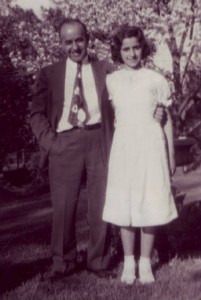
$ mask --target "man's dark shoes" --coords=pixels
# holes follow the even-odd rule
[[[96,270],[88,269],[87,268],[88,272],[92,273],[98,277],[98,278],[105,279],[113,279],[117,277],[117,273],[115,271],[111,270]]]
[[[41,274],[41,281],[44,282],[53,282],[58,280],[62,278],[63,276],[64,278],[64,273],[55,271],[50,271],[48,272],[44,273],[46,274]]]
[[[76,272],[77,272],[76,263],[72,261],[68,261],[70,262],[67,262],[66,267],[64,271],[65,272],[61,272],[52,270],[46,273],[41,276],[41,280],[45,282],[53,282],[69,276],[70,275]]]

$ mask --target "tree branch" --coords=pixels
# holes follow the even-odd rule
[[[187,36],[190,22],[190,20],[188,17],[185,23],[185,29],[182,35],[180,44],[179,49],[180,56],[182,55],[185,41]]]
[[[184,100],[179,109],[178,113],[179,117],[185,109],[190,100],[194,99],[198,92],[199,92],[200,88],[200,86],[199,86],[193,91],[195,92],[193,92],[185,99]]]
[[[187,61],[185,66],[184,71],[182,78],[182,85],[183,83],[183,82],[187,73],[188,68],[192,55],[194,51],[195,46],[193,45],[191,48],[190,52],[188,56]]]

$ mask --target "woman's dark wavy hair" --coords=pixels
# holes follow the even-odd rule
[[[120,53],[123,41],[126,38],[130,38],[134,37],[137,38],[141,46],[142,50],[142,59],[143,59],[147,58],[150,54],[151,53],[149,44],[148,43],[145,38],[144,34],[141,28],[134,26],[124,25],[119,28],[119,29],[113,37],[112,41],[111,50],[112,58],[114,62],[119,63],[123,63],[123,61],[121,57],[121,53]]]

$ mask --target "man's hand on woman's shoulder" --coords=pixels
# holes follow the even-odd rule
[[[162,125],[164,126],[167,120],[167,116],[166,109],[162,104],[161,104],[157,105],[157,106],[154,112],[154,117],[158,123],[159,122]]]

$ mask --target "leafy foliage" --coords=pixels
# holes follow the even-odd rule
[[[111,37],[117,26],[125,23],[136,24],[144,30],[152,45],[165,44],[168,48],[170,53],[172,68],[168,72],[165,67],[160,69],[154,64],[154,60],[151,61],[151,66],[157,69],[165,75],[172,84],[172,96],[175,101],[174,114],[176,134],[180,134],[188,131],[186,127],[186,120],[182,120],[180,108],[184,102],[186,106],[192,98],[192,92],[197,91],[195,96],[200,104],[201,100],[198,87],[201,78],[200,73],[200,62],[201,58],[200,51],[200,43],[198,38],[201,32],[200,12],[200,0],[185,1],[183,0],[154,0],[156,1],[130,0],[119,1],[113,0],[91,0],[83,1],[61,0],[53,0],[57,5],[65,11],[66,16],[78,17],[88,26],[91,36],[91,45],[99,58],[108,59],[110,56],[108,51]]]
[[[110,52],[111,37],[119,25],[126,23],[139,25],[145,31],[154,54],[158,46],[165,45],[170,54],[170,62],[171,68],[167,69],[165,65],[158,67],[153,56],[146,64],[163,73],[170,82],[172,87],[172,96],[174,100],[173,114],[175,123],[176,135],[182,134],[197,126],[197,120],[201,114],[200,109],[194,109],[201,106],[200,83],[201,47],[199,39],[201,31],[201,21],[200,0],[185,1],[181,0],[126,0],[122,1],[112,0],[51,0],[56,4],[56,8],[43,9],[43,18],[39,19],[30,9],[25,11],[18,7],[10,7],[10,1],[2,1],[0,9],[0,42],[1,46],[0,61],[2,66],[1,75],[1,106],[0,114],[5,132],[1,134],[0,149],[4,149],[2,155],[19,147],[27,147],[33,140],[27,120],[32,91],[35,79],[40,68],[57,60],[62,56],[59,40],[58,29],[60,22],[65,15],[74,18],[79,18],[86,24],[90,34],[89,53],[99,59],[111,59]]]
[[[34,145],[35,141],[29,125],[29,109],[31,102],[33,85],[39,69],[43,66],[51,63],[60,57],[60,50],[58,46],[58,35],[47,18],[46,26],[39,20],[31,10],[25,11],[17,7],[15,8],[10,8],[9,15],[0,15],[0,42],[1,46],[0,61],[1,63],[0,76],[0,150],[1,164],[7,153],[17,151]],[[51,38],[51,48],[49,41]]]

